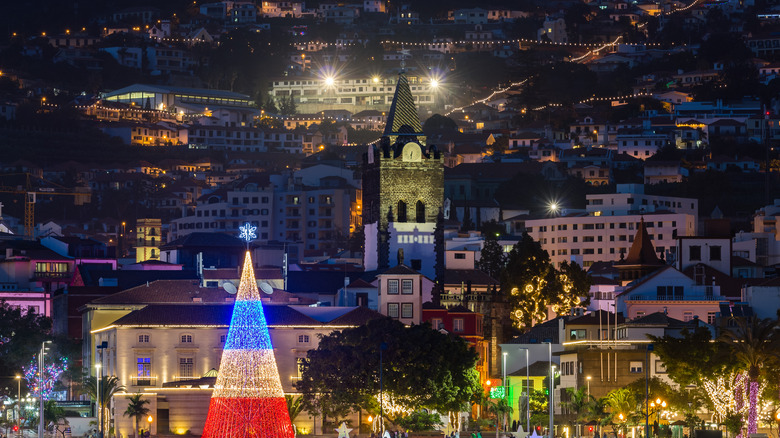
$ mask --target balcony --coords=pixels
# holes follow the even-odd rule
[[[724,301],[724,298],[718,295],[712,295],[714,294],[706,295],[668,295],[649,294],[645,295],[636,295],[627,297],[625,301],[699,301]]]
[[[157,382],[157,376],[143,376],[141,377],[131,377],[131,386],[156,386]]]
[[[57,272],[39,271],[35,271],[33,275],[33,280],[49,280],[68,279],[72,278],[72,272]]]

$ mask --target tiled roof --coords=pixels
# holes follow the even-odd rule
[[[420,273],[410,268],[405,265],[401,264],[384,271],[379,275],[417,275]]]
[[[161,280],[188,280],[197,281],[197,273],[193,270],[112,270],[105,264],[99,265],[92,264],[88,265],[80,265],[79,268],[85,286],[95,286],[99,285],[101,279],[115,279],[118,287],[122,290],[124,290],[150,282]]]
[[[117,305],[124,304],[128,305],[155,304],[182,304],[205,303],[224,303],[227,298],[234,298],[234,295],[229,294],[221,288],[201,288],[197,279],[192,280],[157,280],[144,285],[134,287],[112,295],[95,300],[91,304],[100,305]]]
[[[558,317],[532,327],[529,331],[514,338],[507,342],[509,344],[536,344],[549,341],[555,344],[559,343],[558,322],[561,318],[567,319],[564,317]]]
[[[350,283],[347,287],[350,288],[371,288],[376,289],[376,286],[373,285],[362,279],[358,278]]]
[[[365,307],[358,307],[353,310],[339,317],[334,319],[329,322],[330,325],[338,325],[357,326],[366,324],[370,320],[387,317],[380,313]]]
[[[479,270],[453,269],[446,269],[444,275],[444,284],[458,284],[471,282],[472,285],[496,285],[500,283],[487,274]]]
[[[115,321],[113,325],[163,325],[167,326],[188,325],[229,326],[234,308],[232,304],[215,304],[192,306],[184,306],[172,304],[158,305],[150,305],[130,313]],[[315,326],[324,324],[301,313],[292,307],[284,305],[263,305],[266,321],[269,326],[280,325],[300,325]]]
[[[621,265],[654,265],[663,266],[664,264],[658,257],[646,229],[643,218],[640,222],[635,238],[624,261],[618,263]]]
[[[509,376],[525,377],[526,375],[531,376],[537,377],[542,376],[547,376],[550,371],[550,366],[548,361],[538,361],[530,364],[528,368],[528,373],[526,370],[526,366],[516,371],[509,374]]]
[[[235,249],[236,248],[245,248],[244,242],[236,237],[221,233],[203,232],[195,232],[174,240],[160,247],[161,250],[169,250],[184,247],[218,247]]]
[[[656,312],[624,322],[627,325],[661,325],[665,327],[681,327],[685,325],[684,321],[669,317],[665,312]]]

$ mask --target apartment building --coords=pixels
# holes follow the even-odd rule
[[[336,239],[348,236],[352,222],[351,206],[357,190],[340,177],[322,177],[317,187],[306,186],[299,180],[288,176],[263,174],[248,177],[229,186],[220,188],[198,199],[198,204],[188,216],[173,220],[168,239],[173,240],[197,231],[235,233],[240,225],[247,222],[257,227],[256,234],[259,242],[276,241],[302,243],[305,250],[323,249],[332,247]]]
[[[365,110],[390,107],[395,90],[396,78],[378,76],[345,78],[333,76],[290,78],[279,79],[274,81],[269,95],[278,99],[290,96],[294,97],[299,113],[315,113],[323,110],[334,109],[343,109],[354,113]],[[443,107],[443,94],[437,92],[438,82],[430,77],[408,73],[407,77],[415,105],[422,110]]]
[[[587,195],[586,213],[526,220],[526,231],[548,251],[554,264],[572,260],[587,268],[597,261],[619,261],[622,254],[627,254],[642,219],[659,257],[675,256],[677,245],[676,237],[696,235],[698,218],[698,201],[694,199],[645,195],[641,185],[618,185],[618,193],[612,194]]]

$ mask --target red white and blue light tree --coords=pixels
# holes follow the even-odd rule
[[[249,251],[246,252],[241,280],[235,301],[233,313],[203,433],[203,438],[241,438],[246,437],[269,438],[293,438],[294,434],[287,407],[278,371]],[[248,224],[243,227],[241,237],[249,241],[254,237],[252,227]]]

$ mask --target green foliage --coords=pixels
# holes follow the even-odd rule
[[[3,300],[0,304],[0,358],[0,388],[8,388],[8,394],[16,394],[17,386],[14,376],[22,373],[22,367],[27,366],[37,353],[42,341],[46,340],[52,326],[51,319],[32,312],[23,311],[19,307],[7,305]]]
[[[580,304],[580,297],[587,297],[590,281],[585,272],[575,263],[564,263],[560,271],[555,269],[547,252],[541,248],[540,244],[525,233],[509,253],[506,266],[501,275],[501,289],[507,298],[510,306],[511,317],[518,325],[527,327],[546,318],[547,307],[551,306],[558,315],[568,314],[572,308]]]
[[[150,403],[150,401],[146,399],[142,399],[143,395],[139,393],[132,396],[130,396],[128,405],[123,415],[134,419],[135,427],[135,435],[138,436],[139,428],[139,421],[140,419],[149,415],[150,409],[145,405]]]
[[[438,132],[458,132],[458,127],[455,121],[448,117],[438,114],[434,114],[425,121],[422,126],[423,132],[427,135]]]
[[[780,361],[779,349],[780,345],[780,336],[777,331],[780,326],[780,320],[760,319],[756,317],[749,320],[742,318],[734,318],[737,327],[726,328],[716,340],[727,347],[729,360],[733,361],[739,368],[746,371],[751,381],[757,381],[760,375],[768,370],[775,371]],[[771,373],[771,377],[776,378],[777,374]]]
[[[290,420],[294,422],[298,415],[302,412],[303,408],[303,397],[285,394],[285,398]]]
[[[416,411],[407,416],[399,419],[398,418],[397,424],[403,428],[414,432],[429,431],[435,430],[435,426],[440,426],[442,424],[440,415],[423,411]]]
[[[573,414],[573,420],[575,423],[581,420],[586,412],[588,403],[587,388],[583,387],[578,390],[569,386],[568,388],[565,388],[568,400],[561,402],[561,405]]]
[[[100,407],[102,412],[103,426],[104,430],[108,430],[110,424],[110,420],[106,414],[110,407],[113,396],[117,393],[125,391],[125,387],[121,385],[119,379],[115,376],[103,376],[100,380],[98,389],[98,378],[90,376],[85,379],[83,388],[85,392],[91,399],[96,401]]]
[[[499,279],[506,263],[506,256],[495,235],[487,234],[485,237],[485,242],[481,252],[480,260],[475,263],[478,269],[486,273],[495,279]]]
[[[342,415],[350,410],[364,409],[374,412],[380,390],[380,348],[383,344],[387,347],[383,352],[383,395],[403,405],[436,410],[440,412],[459,410],[481,390],[476,369],[478,355],[462,338],[443,334],[425,325],[407,326],[389,318],[374,319],[363,326],[335,332],[322,338],[317,349],[309,351],[303,365],[302,379],[295,386],[303,395],[305,409],[311,413],[319,412],[331,417]]]
[[[743,418],[742,414],[736,413],[731,413],[724,418],[722,422],[726,429],[729,433],[731,437],[737,436],[740,432],[744,425]]]
[[[698,327],[692,332],[684,328],[679,337],[666,336],[660,337],[648,335],[654,345],[654,352],[661,360],[665,364],[667,372],[670,378],[683,387],[700,382],[702,377],[712,377],[723,373],[728,365],[722,350],[721,345],[711,342],[712,338],[709,330],[705,327]]]

